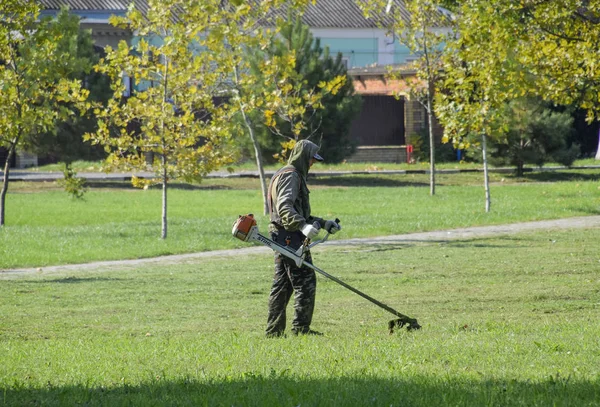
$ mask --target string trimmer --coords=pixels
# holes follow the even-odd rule
[[[266,237],[259,233],[257,223],[252,214],[243,216],[239,216],[238,220],[234,223],[232,231],[233,236],[245,242],[258,242],[294,261],[297,267],[306,266],[350,290],[383,309],[399,318],[388,322],[388,327],[391,335],[395,328],[401,328],[406,326],[407,330],[419,329],[421,328],[416,319],[407,316],[399,312],[331,275],[322,270],[305,260],[306,255],[310,249],[318,244],[323,243],[328,240],[329,234],[328,232],[323,239],[312,242],[307,238],[300,248],[295,251],[288,247],[279,244],[271,239]],[[339,223],[338,218],[335,223]],[[314,227],[318,226],[317,222]]]

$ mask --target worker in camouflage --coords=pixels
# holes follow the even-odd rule
[[[270,218],[269,230],[272,239],[278,243],[289,247],[294,251],[300,247],[306,238],[313,239],[323,227],[332,234],[342,229],[340,225],[333,221],[311,216],[309,193],[306,180],[310,167],[317,161],[324,161],[318,153],[319,147],[311,141],[301,140],[294,146],[287,165],[283,167],[272,176],[268,191],[268,199]],[[320,334],[310,329],[315,304],[316,286],[316,274],[312,269],[305,267],[297,267],[294,261],[276,252],[275,257],[275,273],[269,299],[266,334],[269,338],[283,335],[286,327],[286,308],[294,292],[294,317],[292,323],[292,334]],[[304,260],[313,263],[309,252]]]

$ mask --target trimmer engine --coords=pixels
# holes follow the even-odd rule
[[[234,223],[232,231],[232,235],[237,238],[245,242],[249,240],[252,234],[253,227],[257,227],[257,223],[252,214],[246,215],[240,215],[235,223]]]

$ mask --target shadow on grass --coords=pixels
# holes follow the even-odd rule
[[[587,207],[575,207],[577,208],[572,208],[573,211],[577,211],[591,215],[600,215],[600,207],[597,208],[599,209],[595,209]]]
[[[84,186],[88,188],[99,189],[116,189],[137,190],[141,189],[133,187],[130,181],[87,181]],[[184,183],[169,183],[167,188],[181,190],[225,190],[232,189],[231,187],[224,185],[199,185]],[[161,189],[162,185],[154,185],[149,187],[149,189]]]
[[[340,187],[406,187],[410,186],[415,187],[425,187],[430,185],[428,183],[408,180],[407,179],[401,180],[397,177],[389,176],[379,176],[375,175],[355,176],[331,177],[312,177],[309,173],[309,186]]]
[[[158,378],[150,383],[134,386],[120,385],[116,387],[54,386],[49,382],[42,388],[36,389],[21,387],[0,388],[0,403],[4,400],[4,405],[53,406],[74,405],[97,406],[232,406],[388,406],[392,405],[425,406],[509,406],[513,405],[536,406],[558,405],[563,406],[588,406],[597,405],[600,395],[600,383],[596,381],[583,381],[570,378],[550,377],[541,381],[493,380],[441,377],[410,376],[393,379],[344,377],[331,379],[303,380],[291,378],[283,371],[283,377],[273,371],[269,377],[250,373],[242,374],[241,378],[211,379],[201,383],[195,379],[168,381]]]
[[[509,176],[516,180],[522,179],[537,182],[549,182],[572,181],[596,181],[600,180],[600,169],[595,173],[587,173],[559,171],[535,172],[526,172],[520,177],[513,174]]]
[[[367,244],[363,241],[350,242],[346,241],[340,244],[340,246],[356,246],[363,247],[362,252],[378,252],[393,251],[411,248],[417,246],[449,246],[455,248],[510,248],[515,248],[524,247],[524,245],[516,243],[524,239],[505,239],[500,236],[487,239],[481,237],[469,239],[451,238],[446,240],[442,239],[429,240],[427,239],[416,239],[402,238],[394,239],[390,238],[383,241],[376,241],[373,243]],[[512,244],[500,244],[486,243],[485,240],[504,240],[516,242]]]
[[[504,249],[509,248],[513,249],[518,248],[526,248],[532,242],[537,240],[521,236],[517,238],[505,235],[497,235],[499,236],[485,237],[480,237],[468,239],[451,239],[440,243],[453,248],[495,248]],[[507,242],[499,244],[497,243],[488,243],[491,241]]]
[[[118,278],[93,277],[88,278],[70,277],[56,279],[40,281],[38,282],[43,283],[48,283],[71,284],[82,283],[99,282],[105,282],[124,281],[124,279]]]
[[[107,282],[128,281],[129,279],[118,278],[94,277],[85,278],[75,277],[71,276],[69,277],[52,279],[28,280],[26,284],[40,284],[42,285],[55,283],[56,284],[73,284],[86,283]]]

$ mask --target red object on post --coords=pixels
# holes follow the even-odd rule
[[[411,156],[413,152],[413,145],[407,145],[406,148],[407,159],[407,163],[411,164]]]

